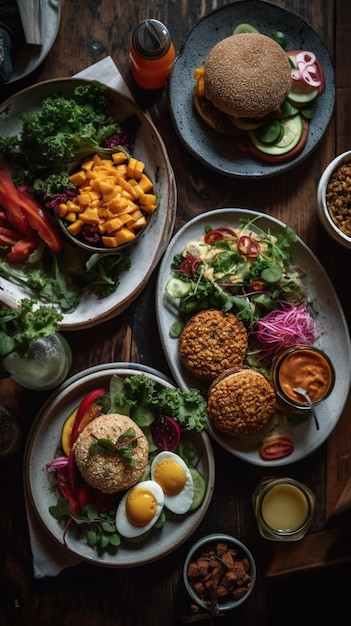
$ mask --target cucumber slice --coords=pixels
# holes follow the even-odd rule
[[[293,106],[297,107],[301,107],[306,105],[310,103],[317,98],[319,93],[318,88],[312,89],[306,85],[306,91],[304,88],[304,84],[297,82],[293,90],[291,90],[287,97],[287,99]],[[297,87],[301,85],[300,89]]]
[[[190,508],[190,511],[197,509],[202,503],[204,499],[206,491],[206,481],[203,475],[194,467],[190,467],[189,470],[191,474],[193,480],[194,488],[194,492],[192,504]]]
[[[174,298],[182,298],[189,294],[192,288],[190,283],[181,280],[176,278],[170,278],[166,284],[165,289],[168,294],[169,295]]]
[[[246,23],[242,23],[238,25],[234,29],[233,33],[234,35],[242,33],[260,33],[258,32],[260,31],[250,24]]]
[[[262,125],[262,120],[250,120],[247,118],[236,118],[232,116],[228,116],[230,120],[234,127],[238,128],[240,130],[246,131],[253,130],[258,127]]]
[[[264,153],[275,156],[285,154],[294,148],[300,140],[303,132],[303,123],[300,115],[299,114],[292,117],[279,121],[284,130],[283,136],[274,144],[265,144],[257,139],[254,131],[250,131],[249,134],[250,139],[257,149]]]
[[[258,128],[253,132],[259,141],[265,144],[269,144],[278,143],[282,137],[284,133],[284,129],[278,120],[269,120],[264,123]]]

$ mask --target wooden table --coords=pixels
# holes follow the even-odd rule
[[[132,29],[142,18],[155,17],[168,24],[177,51],[191,27],[204,15],[227,2],[218,2],[126,0],[61,0],[62,20],[57,39],[45,62],[34,74],[15,86],[16,90],[33,82],[72,75],[108,55],[112,56],[141,107],[148,109],[168,148],[178,187],[178,203],[175,230],[179,229],[186,221],[206,210],[227,206],[248,207],[268,214],[287,222],[316,254],[332,279],[348,320],[351,316],[349,289],[351,274],[350,252],[333,243],[323,231],[316,216],[316,188],[320,174],[331,157],[351,147],[351,67],[350,50],[351,20],[347,3],[342,0],[276,0],[275,4],[293,10],[307,20],[325,42],[334,61],[337,92],[335,113],[320,146],[303,164],[284,175],[271,179],[249,181],[228,178],[210,171],[189,154],[177,138],[170,119],[166,89],[156,93],[142,94],[133,84],[129,73],[128,50]],[[181,615],[188,605],[181,578],[182,565],[188,547],[193,540],[209,532],[224,531],[234,534],[250,547],[256,558],[258,570],[257,586],[247,603],[232,616],[221,618],[223,624],[259,625],[280,623],[281,616],[287,624],[305,618],[310,607],[316,620],[330,611],[337,619],[341,604],[334,605],[333,598],[342,583],[341,575],[335,588],[322,576],[307,580],[298,578],[286,585],[271,585],[264,579],[264,571],[273,546],[260,537],[253,517],[251,495],[258,481],[268,473],[264,469],[250,466],[230,455],[214,444],[216,467],[216,483],[214,497],[206,516],[192,538],[163,560],[141,568],[122,570],[103,569],[85,564],[66,570],[53,579],[34,580],[22,489],[22,450],[11,462],[1,465],[1,595],[0,622],[3,626],[60,626],[64,624],[80,624],[84,626],[172,626],[182,623]],[[134,303],[118,317],[91,329],[65,333],[74,354],[72,374],[91,366],[112,361],[139,362],[170,374],[159,340],[154,304],[156,270],[146,288]],[[317,507],[311,531],[318,531],[333,510],[351,471],[351,405],[349,401],[337,426],[325,444],[305,460],[287,467],[285,473],[310,485],[317,495]],[[23,426],[23,445],[32,420],[47,395],[26,391],[7,379],[0,382],[0,400],[18,414]],[[15,89],[0,91],[2,100]]]

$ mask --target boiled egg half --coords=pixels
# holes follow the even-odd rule
[[[164,494],[164,505],[172,512],[178,514],[183,514],[189,511],[193,501],[194,491],[194,486],[192,477],[188,467],[180,456],[170,451],[162,451],[153,460],[151,466],[151,476],[152,480],[159,484]]]
[[[164,496],[163,491],[159,484],[152,480],[146,480],[138,483],[129,489],[124,495],[120,501],[116,513],[116,528],[119,533],[127,538],[136,538],[151,529],[160,517],[164,504]]]

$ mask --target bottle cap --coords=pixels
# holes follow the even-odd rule
[[[143,58],[152,60],[160,58],[167,53],[171,43],[169,31],[165,25],[159,21],[154,19],[148,19],[141,22],[135,29],[132,36],[132,44],[136,52]]]

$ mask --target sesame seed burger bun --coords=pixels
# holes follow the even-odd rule
[[[106,493],[113,493],[122,491],[136,484],[143,474],[148,464],[149,445],[146,436],[136,423],[127,416],[118,414],[103,414],[88,423],[79,435],[74,445],[75,462],[84,480],[92,487]],[[135,466],[131,465],[130,461],[122,456],[118,451],[91,451],[91,445],[98,439],[109,439],[115,444],[120,436],[130,428],[134,428],[137,439],[137,444],[133,451],[133,457],[135,461]]]
[[[289,93],[291,88],[291,67],[286,53],[281,46],[270,37],[257,33],[240,33],[223,39],[212,48],[205,62],[204,69],[204,78],[206,97],[194,97],[195,106],[206,121],[206,99],[217,109],[223,113],[238,118],[261,118],[270,113],[277,110]]]

